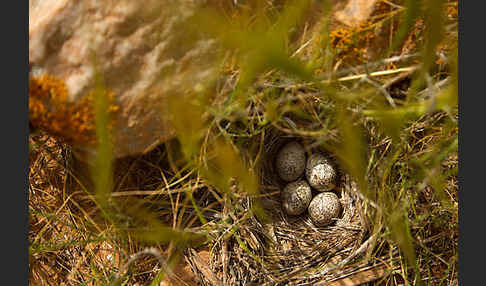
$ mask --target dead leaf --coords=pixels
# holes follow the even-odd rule
[[[381,278],[389,274],[392,269],[387,266],[382,264],[374,267],[370,269],[359,271],[350,275],[331,282],[325,285],[332,286],[353,286],[362,285],[365,283],[373,281]]]
[[[167,275],[159,285],[160,286],[178,286],[197,285],[198,278],[192,270],[190,265],[184,260],[180,260],[177,265],[173,270],[173,275]],[[198,255],[198,259],[202,259],[203,262],[207,264],[209,261],[209,252],[206,250],[197,251],[193,251]],[[197,261],[200,262],[200,260]]]
[[[208,264],[210,256],[208,251],[201,251],[198,253],[195,249],[190,249],[190,256],[189,260],[191,264],[193,271],[197,271],[201,275],[199,278],[204,280],[211,285],[223,286],[222,281],[217,277]]]

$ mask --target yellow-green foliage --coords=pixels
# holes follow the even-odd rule
[[[439,45],[444,39],[444,18],[447,12],[444,0],[429,0],[418,2],[405,0],[404,7],[376,21],[369,22],[356,29],[341,28],[321,37],[329,42],[320,42],[334,53],[335,61],[352,59],[354,64],[366,63],[370,60],[364,54],[366,48],[370,49],[375,42],[375,28],[392,28],[387,41],[389,47],[380,56],[399,54],[405,39],[410,36],[417,21],[422,21],[426,31],[420,36],[423,42],[419,41],[409,46],[411,52],[420,52],[420,67],[412,80],[411,89],[405,101],[398,100],[398,106],[392,106],[380,96],[374,95],[381,92],[369,87],[345,92],[336,83],[322,84],[316,77],[323,72],[331,72],[326,64],[311,72],[305,67],[314,66],[290,57],[291,51],[288,45],[290,27],[295,27],[299,15],[303,15],[308,3],[298,4],[290,0],[272,24],[264,25],[256,19],[254,27],[245,17],[241,22],[234,18],[228,23],[214,13],[209,14],[212,21],[203,21],[199,27],[208,29],[228,48],[233,49],[239,56],[239,78],[236,93],[242,105],[240,111],[257,98],[250,86],[265,72],[274,69],[307,84],[320,93],[320,99],[335,109],[325,113],[330,127],[334,126],[339,135],[339,144],[328,139],[332,136],[322,121],[323,130],[297,130],[293,128],[280,128],[281,116],[290,114],[304,119],[309,113],[304,104],[300,104],[298,95],[295,99],[284,100],[285,92],[280,93],[276,98],[265,98],[265,126],[277,126],[282,130],[324,141],[323,145],[336,154],[342,167],[357,179],[360,192],[379,208],[371,220],[377,224],[382,220],[392,234],[391,238],[398,244],[410,266],[415,267],[416,275],[420,275],[410,228],[408,208],[409,204],[405,191],[426,178],[411,173],[406,169],[396,173],[401,160],[410,160],[404,155],[409,139],[405,131],[421,118],[440,112],[447,112],[452,119],[446,124],[457,125],[453,118],[457,113],[457,83],[456,48],[452,47],[446,54],[451,85],[425,100],[414,95],[423,88],[429,74],[434,72],[435,53]],[[374,151],[369,145],[370,136],[391,140],[391,146],[380,165],[379,172],[369,173],[370,165],[377,164],[371,155]],[[214,176],[209,175],[208,179],[224,189],[228,189],[227,180],[232,175],[237,175],[239,168],[216,164]],[[446,131],[441,139],[448,150],[435,155],[443,157],[455,151],[457,146],[456,135]],[[443,193],[445,175],[440,183],[436,180],[429,180],[437,189],[437,195]],[[371,135],[364,122],[373,122],[378,127]],[[254,120],[235,120],[249,128],[253,128]],[[397,184],[405,177],[409,178],[400,188]],[[219,155],[228,160],[234,156],[223,153]],[[313,116],[314,120],[321,120],[321,116]],[[396,68],[395,63],[386,67]],[[430,165],[421,168],[437,168]],[[219,23],[213,26],[207,23]]]
[[[372,207],[364,214],[374,225],[371,229],[399,246],[405,262],[416,269],[415,275],[420,279],[415,240],[411,227],[415,218],[414,193],[420,192],[423,185],[431,186],[449,212],[457,212],[457,207],[447,203],[445,192],[446,180],[457,172],[457,168],[442,173],[442,160],[457,151],[457,44],[443,50],[449,62],[441,64],[441,75],[449,75],[449,85],[437,92],[432,84],[442,79],[433,75],[437,70],[435,51],[444,42],[443,15],[457,13],[456,7],[439,0],[407,1],[402,8],[382,19],[392,22],[400,16],[399,27],[395,27],[387,47],[391,54],[402,48],[402,43],[416,31],[411,31],[419,18],[425,24],[424,43],[418,42],[411,52],[420,52],[421,66],[411,79],[412,92],[406,93],[406,99],[397,99],[394,106],[385,100],[379,87],[384,82],[370,76],[361,85],[341,84],[332,80],[323,84],[321,74],[332,72],[325,50],[330,51],[339,59],[367,63],[367,58],[363,56],[364,48],[374,44],[376,20],[355,29],[338,29],[317,38],[319,47],[309,62],[291,56],[298,47],[291,44],[292,31],[303,20],[313,1],[286,1],[281,7],[249,13],[242,10],[228,18],[215,10],[205,9],[195,14],[188,26],[189,35],[196,33],[206,34],[217,39],[222,49],[222,57],[229,54],[236,60],[235,64],[224,66],[224,74],[236,78],[235,89],[228,93],[216,94],[211,83],[204,87],[196,87],[186,94],[167,94],[167,105],[161,112],[169,112],[170,122],[176,131],[185,162],[180,170],[174,170],[172,181],[189,169],[198,182],[203,181],[221,192],[229,212],[242,211],[237,198],[244,196],[255,197],[259,195],[261,178],[259,173],[266,132],[275,129],[285,133],[300,136],[333,152],[337,157],[340,166],[358,182],[358,190]],[[97,201],[113,224],[146,243],[173,243],[184,246],[189,242],[200,241],[210,237],[209,232],[196,234],[183,231],[179,224],[168,226],[161,222],[157,214],[145,207],[147,201],[134,199],[124,209],[136,227],[129,227],[117,222],[116,204],[109,195],[113,188],[112,175],[112,149],[109,128],[110,101],[103,84],[102,75],[98,75],[94,92],[95,110],[87,110],[85,104],[74,107],[66,103],[67,93],[62,81],[51,77],[31,78],[30,118],[33,124],[64,136],[91,136],[95,131],[98,144],[98,156],[94,171]],[[229,226],[219,221],[218,227],[229,228],[228,235],[234,235],[243,249],[253,255],[237,233],[238,223]],[[194,209],[202,223],[206,222],[192,193],[192,189],[184,187],[187,200]],[[414,142],[413,129],[422,123],[433,131],[418,142]],[[256,199],[249,212],[264,217]],[[417,96],[426,86],[430,88],[429,97]],[[325,18],[320,31],[327,33],[329,21]],[[431,140],[422,151],[423,140]],[[440,120],[429,123],[438,113]],[[373,68],[384,69],[384,65],[375,64]],[[453,37],[444,41],[454,42],[458,39]],[[68,115],[74,109],[77,113],[74,117]],[[329,11],[324,11],[324,16],[330,16]],[[331,7],[326,0],[325,8]]]

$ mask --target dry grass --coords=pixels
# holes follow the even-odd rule
[[[404,12],[402,1],[381,1],[367,27],[381,27],[373,32],[385,41],[372,41],[366,26],[350,32],[332,22],[331,38],[336,46],[324,47],[323,28],[313,19],[303,25],[287,49],[292,57],[306,61],[312,68],[316,80],[309,80],[297,72],[293,75],[279,70],[279,62],[255,76],[245,91],[246,97],[239,97],[239,78],[249,76],[236,51],[224,57],[222,79],[205,89],[210,96],[204,99],[212,108],[201,110],[183,103],[184,110],[206,120],[197,126],[200,137],[182,136],[159,146],[148,154],[116,160],[113,166],[113,188],[101,203],[89,178],[89,167],[72,156],[70,147],[43,133],[31,136],[29,201],[30,221],[30,285],[268,285],[419,285],[419,279],[428,285],[457,285],[458,201],[457,106],[448,101],[448,91],[454,96],[456,32],[457,1],[447,1],[445,5],[448,17],[445,35],[437,48],[428,73],[422,74],[423,46],[417,43],[426,37],[426,29],[420,17],[401,45],[384,59],[370,55],[366,58],[353,47],[371,50],[375,44],[385,49],[391,45],[400,23],[396,17]],[[307,216],[289,217],[280,209],[279,190],[284,186],[273,170],[274,155],[287,140],[300,140],[309,151],[317,149],[328,152],[339,167],[340,180],[336,191],[344,207],[343,216],[330,227],[315,228]],[[266,8],[271,19],[282,10],[275,3]],[[358,42],[338,41],[351,32]],[[341,50],[333,55],[333,47]]]

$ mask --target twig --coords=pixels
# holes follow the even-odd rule
[[[384,86],[380,85],[366,76],[365,78],[364,76],[364,80],[377,88],[384,96],[389,103],[393,108],[396,108],[396,105],[393,99],[386,89],[385,90]]]
[[[448,77],[444,79],[435,84],[432,89],[437,90],[443,87],[450,82],[450,77]],[[417,93],[417,96],[421,96],[427,93],[431,92],[431,88],[430,86],[425,89]]]
[[[411,66],[411,67],[402,68],[389,70],[375,72],[368,74],[362,74],[344,77],[339,78],[336,80],[341,82],[345,81],[348,81],[360,79],[370,76],[381,76],[395,74],[397,73],[414,71],[419,67],[415,66]],[[322,83],[330,83],[333,81],[329,80],[323,80]]]
[[[162,255],[159,250],[154,247],[150,247],[136,253],[132,254],[126,263],[121,267],[120,272],[116,274],[116,280],[120,279],[120,275],[126,273],[131,265],[132,264],[137,260],[141,258],[144,255],[150,255],[154,256],[167,274],[172,275],[173,275],[172,271],[170,269],[162,256]]]
[[[389,87],[395,83],[401,81],[399,80],[405,79],[405,78],[410,76],[416,70],[411,70],[413,71],[405,72],[393,78],[386,82],[383,86],[384,89],[388,89]]]
[[[376,66],[380,64],[386,64],[394,62],[398,62],[404,60],[416,57],[420,55],[417,53],[413,54],[407,55],[394,56],[389,58],[366,64],[350,68],[343,69],[332,73],[328,72],[318,77],[323,80],[324,80],[333,76],[341,76],[349,73],[355,70],[364,69],[368,68],[366,67],[371,67]]]
[[[170,194],[174,194],[178,193],[185,192],[185,188],[177,188],[179,189],[167,190],[169,189],[155,190],[141,190],[125,191],[115,192],[110,195],[113,197],[127,196],[140,195],[149,195]],[[204,184],[200,184],[195,186],[196,187],[206,186]]]
[[[292,57],[296,56],[299,53],[312,42],[313,39],[311,38],[295,51],[291,56]]]
[[[351,261],[356,257],[360,255],[366,251],[373,240],[377,237],[377,233],[376,233],[369,237],[354,253],[344,259],[336,265],[328,268],[326,268],[322,271],[316,274],[309,278],[314,278],[325,275],[330,272],[343,266],[347,264]]]
[[[405,7],[401,6],[386,0],[380,0],[383,2],[393,7],[400,9],[405,9]]]

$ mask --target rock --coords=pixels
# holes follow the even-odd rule
[[[114,103],[119,107],[113,119],[114,156],[120,157],[142,153],[175,136],[168,118],[167,96],[182,96],[201,83],[206,83],[215,73],[214,54],[214,41],[189,34],[185,31],[186,22],[195,12],[199,4],[195,1],[180,1],[156,0],[138,1],[128,0],[110,1],[88,0],[83,1],[65,0],[29,0],[29,58],[33,74],[48,74],[63,81],[67,90],[67,101],[77,104],[92,91],[95,81],[95,71],[93,55],[96,55],[96,71],[103,76],[104,86],[114,94]],[[71,142],[74,147],[87,153],[95,151],[93,147],[73,137]]]
[[[341,10],[337,11],[335,14],[336,19],[343,23],[343,24],[347,25],[351,27],[357,27],[361,24],[365,22],[373,12],[377,1],[375,0],[349,0],[345,7]]]

